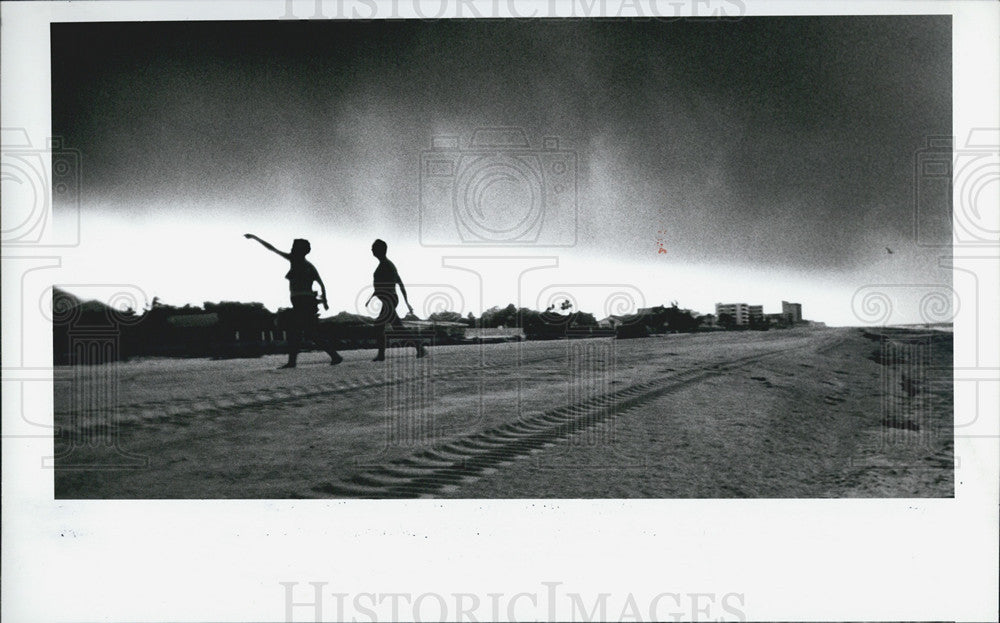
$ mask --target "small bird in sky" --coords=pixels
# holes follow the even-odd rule
[[[888,254],[892,254],[894,253],[892,249],[888,247],[885,247],[886,250]]]

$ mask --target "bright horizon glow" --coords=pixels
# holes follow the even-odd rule
[[[149,304],[154,296],[167,305],[182,306],[224,301],[261,302],[271,311],[289,306],[285,261],[242,235],[251,232],[287,251],[295,237],[309,238],[314,248],[308,259],[317,267],[327,287],[330,310],[321,314],[325,317],[344,311],[374,316],[376,309],[362,306],[371,291],[371,276],[377,262],[370,252],[370,242],[380,236],[389,242],[389,258],[396,262],[417,315],[423,318],[435,310],[448,309],[465,315],[508,304],[540,310],[565,294],[576,300],[577,308],[600,319],[612,313],[628,313],[638,307],[669,305],[671,301],[702,314],[715,313],[715,304],[737,302],[763,305],[765,313],[781,312],[781,300],[802,303],[804,318],[836,326],[871,324],[852,312],[852,301],[860,287],[879,282],[871,269],[859,274],[820,275],[777,268],[719,264],[685,264],[670,253],[658,254],[651,236],[648,262],[591,257],[584,249],[519,248],[502,254],[505,258],[472,262],[453,258],[497,257],[497,250],[429,248],[375,232],[351,232],[350,237],[323,233],[293,213],[273,221],[235,226],[211,216],[193,219],[159,210],[157,215],[131,220],[85,213],[82,227],[101,231],[101,236],[82,235],[83,243],[65,256],[58,286],[82,298],[108,299],[116,288],[102,288],[101,284],[123,284],[139,289],[139,309]],[[922,323],[915,300],[911,309],[895,310],[892,323]],[[482,273],[482,284],[472,272],[441,266],[446,257],[449,263],[475,265]],[[559,266],[524,272],[518,292],[518,274],[529,266],[555,263]]]

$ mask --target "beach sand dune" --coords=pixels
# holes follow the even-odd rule
[[[802,329],[784,331],[675,335],[629,340],[592,339],[434,347],[430,358],[415,360],[410,349],[391,350],[385,364],[370,363],[370,351],[346,352],[344,363],[331,368],[321,353],[304,354],[296,370],[276,370],[282,357],[227,361],[154,359],[65,370],[56,386],[56,498],[215,498],[436,497],[487,498],[947,497],[954,495],[951,333],[912,330]]]

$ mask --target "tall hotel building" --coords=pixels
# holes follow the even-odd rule
[[[723,314],[727,314],[734,318],[735,325],[742,326],[750,324],[754,321],[762,321],[765,317],[762,305],[750,305],[743,303],[735,303],[727,304],[717,303],[715,307],[716,311],[716,318]]]
[[[802,321],[802,306],[798,303],[791,303],[786,301],[782,301],[782,314],[784,314],[789,321],[793,323]]]

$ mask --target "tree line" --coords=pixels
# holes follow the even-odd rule
[[[225,301],[179,306],[167,304],[156,298],[143,310],[115,310],[96,301],[82,301],[58,289],[53,292],[53,322],[54,359],[57,364],[86,362],[94,348],[84,349],[76,336],[109,340],[111,355],[101,355],[109,360],[141,355],[168,356],[250,357],[282,352],[286,345],[290,310],[283,308],[271,313],[262,303]],[[440,344],[474,341],[483,338],[465,333],[469,329],[517,329],[503,334],[512,339],[553,339],[594,336],[637,337],[660,333],[697,331],[699,327],[698,314],[675,305],[654,307],[630,315],[614,316],[602,327],[592,313],[578,310],[567,300],[541,311],[510,304],[488,308],[479,315],[443,310],[430,314],[425,322],[411,315],[404,319],[407,329]],[[320,321],[321,329],[345,349],[374,347],[377,326],[371,317],[342,311]]]

